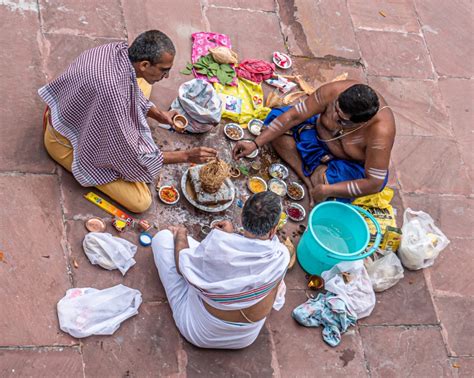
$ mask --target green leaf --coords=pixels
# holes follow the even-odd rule
[[[192,70],[193,66],[193,64],[191,63],[187,63],[186,68],[190,70]]]
[[[218,63],[210,63],[209,66],[209,68],[217,70],[221,67],[220,66]]]
[[[198,69],[197,72],[201,74],[206,75],[210,72],[209,71],[206,67],[205,69]]]
[[[220,67],[221,70],[228,73],[233,73],[235,72],[233,68],[228,64],[221,64]]]
[[[191,69],[187,67],[180,71],[181,74],[188,75],[192,74],[192,69]]]
[[[208,79],[210,79],[216,75],[212,74],[213,73],[209,71],[207,74]]]

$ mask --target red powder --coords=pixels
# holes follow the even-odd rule
[[[287,210],[289,216],[293,218],[298,219],[302,217],[302,213],[299,209],[295,208],[289,208],[288,211]]]

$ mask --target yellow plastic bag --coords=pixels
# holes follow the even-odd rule
[[[249,121],[254,118],[265,119],[271,109],[264,106],[263,97],[264,99],[262,85],[251,81],[239,78],[237,86],[224,86],[219,83],[213,83],[214,87],[222,100],[222,117],[227,118],[242,125],[242,127],[246,128]]]
[[[393,199],[394,193],[393,189],[386,187],[380,192],[375,194],[357,198],[352,203],[352,204],[360,206],[374,207],[382,209],[387,209],[385,208],[391,207],[390,204],[391,200]]]
[[[352,204],[360,207],[366,210],[373,215],[380,225],[383,236],[385,233],[387,226],[396,227],[396,219],[393,208],[390,203],[394,195],[393,189],[385,187],[381,192],[374,194],[358,198],[353,201]],[[375,239],[376,233],[376,229],[372,222],[364,216],[364,218],[368,225],[371,236],[371,245]]]

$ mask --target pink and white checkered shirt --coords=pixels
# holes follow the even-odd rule
[[[124,41],[104,45],[85,51],[70,65],[64,73],[50,83],[39,89],[38,93],[50,108],[52,125],[54,129],[69,140],[73,147],[72,174],[82,186],[93,186],[100,185],[120,179],[133,182],[152,182],[163,165],[163,155],[153,140],[146,116],[153,103],[145,98],[137,83],[135,71],[128,57],[128,46]]]

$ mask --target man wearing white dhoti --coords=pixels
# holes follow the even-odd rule
[[[247,347],[255,341],[272,307],[278,310],[283,306],[285,290],[283,279],[289,263],[290,257],[288,249],[279,242],[276,231],[282,208],[280,198],[272,192],[263,192],[251,196],[244,205],[242,216],[243,236],[233,232],[233,225],[228,221],[221,221],[201,243],[188,236],[185,228],[181,226],[170,226],[168,230],[161,231],[154,237],[152,246],[156,265],[170,305],[177,328],[189,342],[199,347],[208,348],[235,349]]]

